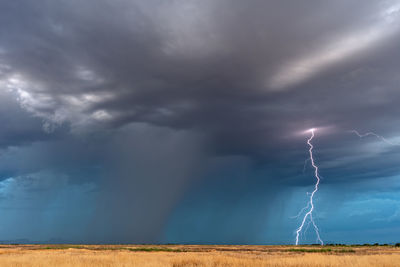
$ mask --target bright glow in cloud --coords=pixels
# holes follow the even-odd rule
[[[320,72],[326,69],[330,66],[367,49],[375,45],[379,42],[391,36],[398,28],[395,24],[398,18],[398,14],[400,9],[400,5],[398,4],[389,7],[382,12],[380,16],[380,23],[372,27],[348,34],[340,39],[326,45],[318,50],[294,60],[285,65],[273,75],[268,84],[271,89],[280,90],[298,84],[311,78]]]

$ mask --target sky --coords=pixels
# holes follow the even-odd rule
[[[292,244],[302,218],[295,215],[306,205],[315,182],[312,165],[308,162],[308,129],[315,128],[314,154],[321,176],[320,187],[314,198],[315,209],[313,215],[325,243],[396,243],[400,234],[400,75],[400,1],[390,0],[369,1],[355,0],[320,1],[240,0],[87,0],[13,0],[0,3],[0,240],[23,239],[42,242],[112,243]],[[300,243],[316,243],[316,236],[310,226],[300,235]],[[351,130],[363,133],[371,131],[387,139],[391,145],[374,136],[357,137]]]

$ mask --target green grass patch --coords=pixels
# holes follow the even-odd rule
[[[340,249],[338,250],[334,250],[334,252],[343,253],[355,253],[356,251],[352,249]]]

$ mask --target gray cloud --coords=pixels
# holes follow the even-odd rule
[[[305,156],[305,135],[297,134],[311,127],[328,127],[318,135],[318,157],[327,183],[340,183],[349,178],[353,181],[393,176],[400,172],[395,161],[397,151],[389,147],[380,150],[375,146],[366,146],[346,131],[353,129],[364,131],[373,130],[396,141],[400,91],[398,85],[399,1],[383,1],[367,3],[359,0],[330,2],[306,1],[287,3],[280,1],[124,1],[17,1],[0,3],[0,46],[0,124],[5,125],[0,132],[2,155],[1,178],[25,177],[35,173],[57,173],[72,185],[96,184],[98,203],[93,216],[103,222],[88,235],[93,240],[157,240],[170,211],[196,179],[212,179],[206,175],[216,158],[242,157],[254,170],[247,173],[252,177],[264,175],[266,182],[278,187],[306,185],[312,182],[300,174]],[[104,209],[114,211],[105,219]],[[110,232],[100,237],[99,232]]]

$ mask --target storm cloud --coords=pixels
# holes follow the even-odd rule
[[[316,139],[317,155],[327,192],[322,199],[321,210],[329,194],[344,206],[355,198],[351,184],[361,184],[366,195],[379,179],[392,179],[399,174],[399,148],[387,146],[372,138],[359,139],[348,130],[374,131],[397,143],[399,139],[400,90],[399,86],[400,1],[367,2],[359,0],[322,2],[309,0],[293,2],[277,1],[191,1],[131,1],[123,0],[75,1],[17,0],[0,2],[0,163],[2,207],[11,211],[6,228],[13,228],[11,221],[37,212],[46,224],[20,225],[26,230],[21,237],[9,231],[6,238],[28,238],[40,240],[64,236],[61,226],[69,222],[69,236],[78,242],[205,242],[203,232],[208,231],[212,242],[290,242],[292,232],[282,229],[284,237],[274,236],[272,229],[288,219],[286,213],[299,207],[291,199],[313,183],[312,176],[302,174],[303,163],[307,156],[304,131],[312,127],[321,128]],[[195,221],[210,218],[194,231]],[[58,211],[45,203],[53,201],[59,205]],[[333,197],[335,190],[343,192],[343,198]],[[243,221],[240,213],[255,220]],[[231,215],[221,216],[219,212],[224,210]],[[27,207],[25,198],[33,199]],[[265,204],[257,207],[260,198]],[[243,230],[246,223],[252,230]]]

